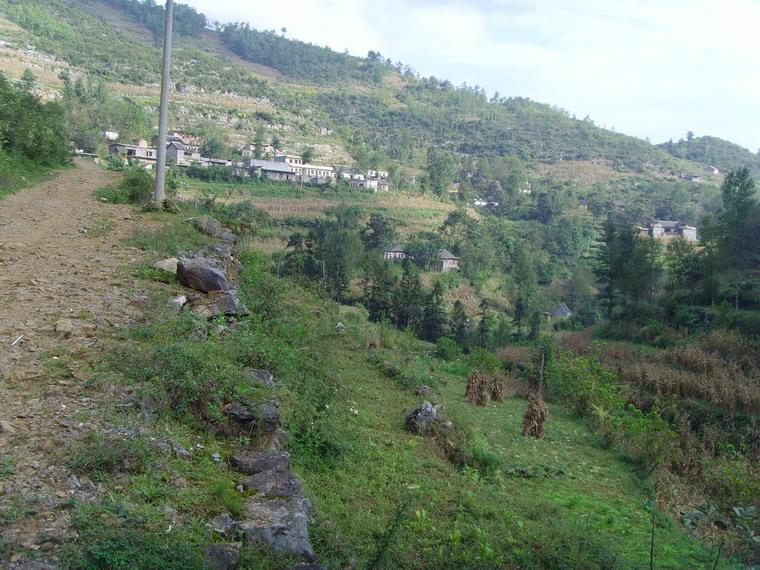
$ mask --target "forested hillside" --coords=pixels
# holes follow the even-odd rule
[[[674,156],[704,164],[708,166],[713,166],[725,172],[743,167],[747,167],[756,172],[760,172],[760,150],[757,155],[740,146],[725,140],[710,136],[694,137],[693,133],[688,133],[686,140],[682,139],[675,143],[671,141],[658,145]]]

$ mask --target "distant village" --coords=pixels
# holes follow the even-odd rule
[[[342,165],[324,165],[305,163],[302,157],[279,152],[270,145],[263,145],[259,150],[254,143],[247,144],[240,149],[242,160],[234,160],[205,157],[201,155],[200,147],[193,144],[198,140],[172,130],[167,136],[167,162],[183,168],[198,166],[202,168],[217,167],[230,168],[236,176],[263,178],[271,180],[319,185],[328,185],[340,180],[346,181],[350,187],[372,192],[389,190],[388,172],[381,170],[360,171],[350,166]],[[135,144],[118,142],[118,132],[106,131],[105,136],[109,143],[109,150],[112,155],[119,156],[128,162],[142,164],[150,169],[156,161],[158,152],[158,136],[153,136],[150,146],[146,140],[140,140]],[[257,154],[273,157],[269,159],[254,158]]]

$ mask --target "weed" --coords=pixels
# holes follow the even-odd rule
[[[70,468],[89,475],[96,480],[105,478],[109,474],[120,472],[139,473],[146,467],[150,454],[146,443],[138,438],[121,438],[91,433],[83,438],[69,443],[64,450],[65,462]]]

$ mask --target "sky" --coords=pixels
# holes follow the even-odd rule
[[[180,0],[206,14],[212,21],[245,21],[258,29],[286,29],[286,36],[362,56],[372,49],[386,57],[409,65],[422,75],[484,87],[489,95],[496,91],[502,96],[522,96],[563,108],[579,118],[590,116],[597,125],[657,142],[685,138],[687,132],[724,138],[756,152],[760,149],[760,40],[760,0],[483,0],[461,1],[417,0],[284,0],[280,2],[253,0]]]

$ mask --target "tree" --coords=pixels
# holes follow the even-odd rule
[[[454,163],[447,153],[434,147],[429,147],[427,153],[427,169],[428,181],[433,192],[440,197],[444,195],[453,181],[455,172]]]
[[[419,330],[422,317],[423,309],[423,305],[425,300],[418,269],[408,258],[403,264],[403,274],[401,278],[400,285],[394,291],[394,310],[396,321],[396,326],[400,328],[412,327]]]
[[[398,285],[398,280],[390,270],[389,264],[381,259],[374,259],[369,263],[365,273],[363,298],[364,304],[368,311],[370,320],[379,321],[393,318],[394,308],[394,301],[393,294]]]
[[[755,198],[755,185],[747,167],[728,173],[721,188],[723,207],[718,216],[719,249],[726,265],[732,276],[734,292],[734,309],[739,310],[739,298],[741,279],[743,271],[757,260],[758,254],[756,247],[757,236],[753,235],[752,231],[758,216],[758,204]]]
[[[27,92],[31,92],[36,85],[37,79],[36,75],[29,69],[27,67],[21,76],[20,81],[23,90]]]
[[[253,142],[254,150],[253,148],[254,158],[261,159],[264,153],[263,151],[264,147],[264,130],[260,126],[255,129]]]
[[[423,310],[422,319],[420,325],[419,335],[426,340],[434,342],[442,335],[444,319],[443,304],[443,289],[440,282],[436,282],[429,294],[424,305]]]
[[[464,305],[460,300],[456,300],[453,306],[453,309],[450,321],[450,327],[454,340],[461,346],[465,346],[467,342],[467,327],[468,319]]]
[[[315,150],[312,146],[307,146],[302,149],[301,154],[301,158],[305,164],[313,161],[315,157]]]
[[[395,227],[393,223],[382,215],[378,214],[371,214],[367,225],[361,233],[361,237],[365,250],[370,251],[380,251],[389,246],[395,237]]]

